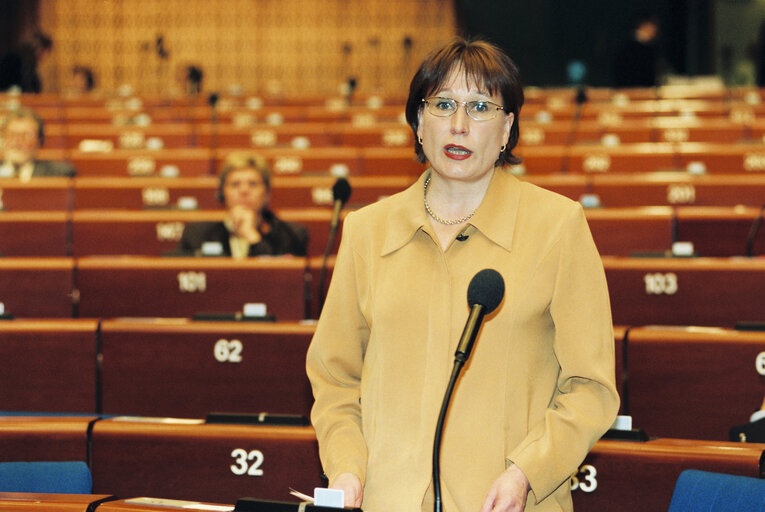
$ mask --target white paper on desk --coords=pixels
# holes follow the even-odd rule
[[[335,489],[319,488],[315,488],[313,497],[290,488],[290,494],[306,502],[311,503],[317,506],[321,506],[333,508],[344,508],[344,491]]]
[[[319,488],[314,488],[314,504],[317,506],[321,506],[335,508],[343,508],[344,504],[344,491],[339,489]]]

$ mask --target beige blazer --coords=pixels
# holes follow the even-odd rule
[[[454,240],[445,251],[440,248],[422,203],[425,174],[409,189],[348,215],[326,302],[307,356],[307,370],[316,399],[311,418],[318,436],[322,464],[330,480],[344,472],[356,473],[364,484],[364,509],[372,512],[419,511],[431,483],[432,446],[437,417],[453,364],[455,349],[469,312],[465,295],[471,278],[481,269],[494,268],[504,277],[506,297],[494,313],[486,317],[470,358],[457,384],[447,419],[441,455],[443,507],[450,511],[477,512],[492,482],[512,462],[526,473],[531,485],[526,511],[571,511],[569,479],[597,439],[610,427],[620,403],[615,387],[613,337],[609,300],[603,268],[579,203],[517,179],[505,170],[496,170],[485,198],[464,231],[467,241]]]

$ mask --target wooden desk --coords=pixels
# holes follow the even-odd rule
[[[305,306],[304,297],[304,277],[305,259],[288,257],[237,259],[226,258],[161,258],[139,257],[87,257],[79,259],[77,265],[77,286],[80,298],[79,310],[80,316],[93,318],[129,316],[148,317],[190,317],[199,312],[213,312],[232,313],[240,311],[245,303],[266,303],[269,313],[281,321],[296,321],[303,318]]]
[[[708,173],[713,174],[723,173],[728,174],[762,174],[765,170],[765,144],[727,144],[705,143],[685,143],[678,146],[678,168],[685,169],[690,162],[702,162]]]
[[[157,512],[186,511],[234,511],[235,505],[227,505],[204,502],[196,502],[185,500],[171,500],[164,498],[153,498],[139,497],[126,499],[110,501],[104,503],[98,506],[98,512],[146,512],[153,511]],[[239,497],[230,499],[234,502]]]
[[[337,168],[338,172],[352,175],[361,174],[362,167],[360,149],[348,147],[322,147],[299,149],[288,147],[279,148],[273,147],[267,148],[263,147],[254,151],[266,158],[270,165],[273,176],[321,175],[328,176]],[[222,162],[233,149],[218,149],[217,154],[218,161]]]
[[[70,207],[71,197],[71,186],[72,180],[67,178],[44,177],[46,178],[33,178],[27,182],[22,182],[17,179],[0,179],[0,209],[7,211],[16,211],[43,210],[47,211],[66,210]]]
[[[0,372],[0,410],[68,412],[92,413],[96,411],[96,334],[99,323],[95,320],[63,320],[41,319],[4,321],[0,325],[0,359],[3,368]]]
[[[301,122],[278,125],[259,124],[240,127],[229,124],[219,124],[215,127],[208,122],[196,126],[195,137],[195,145],[202,147],[235,148],[264,148],[279,147],[290,148],[299,138],[308,142],[311,147],[326,147],[339,145],[339,135],[333,123],[315,123]]]
[[[73,255],[77,257],[92,255],[136,255],[159,256],[172,252],[180,240],[186,223],[193,222],[221,221],[225,216],[225,210],[210,210],[206,211],[160,210],[133,211],[127,210],[82,210],[74,212],[72,232],[73,246]]]
[[[76,168],[79,176],[85,177],[92,176],[111,176],[136,177],[159,176],[163,175],[163,168],[177,168],[177,176],[198,176],[211,175],[217,173],[217,163],[215,154],[208,148],[176,148],[174,149],[148,150],[140,149],[133,150],[127,149],[115,149],[109,152],[83,152],[75,149],[70,152],[70,160]]]
[[[187,148],[195,145],[194,134],[194,127],[187,123],[164,123],[145,126],[132,125],[120,126],[101,123],[97,124],[70,123],[66,128],[66,143],[68,148],[78,149],[82,141],[87,140],[109,141],[115,149],[142,149],[152,144],[161,144],[161,148]]]
[[[191,197],[195,199],[199,210],[219,210],[224,206],[217,200],[216,193],[219,181],[217,177],[177,178],[116,178],[93,177],[74,179],[75,209],[127,209],[131,210],[152,209],[165,211],[175,209],[180,198]],[[270,205],[276,209],[320,207],[333,208],[332,188],[337,179],[330,176],[273,176]],[[383,197],[402,191],[415,181],[410,176],[353,176],[348,180],[353,190],[346,208],[357,208],[374,202]],[[567,187],[566,183],[550,181],[550,186],[560,189]]]
[[[761,478],[765,476],[761,462],[765,445],[737,443],[709,442],[674,439],[656,439],[645,443],[603,440],[598,442],[583,463],[572,484],[574,508],[577,512],[601,512],[605,510],[617,510],[624,512],[667,511],[676,481],[680,473],[687,468]]]
[[[84,495],[64,494],[22,493],[0,492],[0,511],[40,511],[69,512],[91,512],[100,506],[97,502],[112,499],[112,495],[104,494],[97,495],[93,494]]]
[[[7,462],[56,461],[79,461],[88,462],[88,430],[89,424],[98,418],[94,416],[71,417],[11,416],[0,416],[0,460]]]
[[[225,503],[246,496],[285,501],[296,501],[289,494],[289,487],[304,490],[327,485],[320,477],[322,473],[314,431],[311,427],[282,427],[203,424],[168,420],[120,421],[113,419],[96,422],[92,436],[92,467],[94,492],[111,492],[120,496],[161,496],[167,498]]]
[[[763,320],[762,291],[765,287],[765,260],[760,259],[668,258],[624,258],[604,256],[603,260],[610,293],[614,324],[636,326],[653,324],[674,325],[699,325],[733,327],[737,321]]]
[[[759,407],[765,394],[765,332],[748,332],[708,328],[633,328],[629,333],[627,348],[628,386],[627,407],[636,428],[641,428],[649,435],[696,439],[710,439],[727,441],[730,427],[748,422],[750,414]]]
[[[639,173],[677,169],[676,149],[671,144],[647,143],[639,144],[623,144],[611,147],[603,146],[598,147],[574,146],[568,149],[567,172],[588,174],[611,173]]]
[[[686,207],[677,209],[677,239],[681,241],[693,241],[695,253],[700,256],[711,257],[745,256],[750,230],[756,218],[761,215],[760,208],[736,206],[738,207],[710,207],[702,208]],[[754,241],[752,256],[765,254],[765,226],[761,226]]]
[[[63,257],[70,254],[68,213],[63,211],[17,211],[13,212],[0,212],[0,255],[14,257],[31,256],[44,257]]]
[[[672,240],[672,209],[667,207],[647,207],[643,208],[625,208],[591,209],[585,210],[588,223],[600,255],[609,255],[628,256],[636,252],[662,252],[671,248]]]
[[[4,303],[5,311],[17,317],[57,318],[71,317],[73,312],[73,281],[74,261],[69,258],[0,258],[0,302]]]
[[[309,417],[313,399],[305,371],[305,354],[314,330],[313,325],[247,322],[195,322],[184,320],[155,319],[151,320],[119,319],[102,323],[101,342],[103,412],[110,414],[204,418],[209,412],[298,414]]]
[[[765,175],[740,174],[736,175],[694,175],[684,172],[610,175],[591,175],[591,192],[599,195],[603,207],[654,206],[664,205],[671,206],[729,206],[744,205],[760,207],[765,201]]]

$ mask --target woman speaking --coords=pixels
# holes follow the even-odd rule
[[[411,83],[405,114],[415,134],[416,157],[430,165],[415,184],[404,191],[348,215],[326,302],[307,356],[307,370],[316,400],[312,412],[323,466],[332,487],[345,490],[346,503],[372,511],[412,512],[433,510],[431,456],[436,422],[458,341],[468,315],[465,297],[470,280],[481,268],[495,268],[505,281],[505,298],[483,324],[471,356],[456,387],[445,425],[441,455],[441,486],[445,511],[572,511],[569,478],[614,418],[620,402],[615,388],[613,336],[608,293],[603,268],[581,208],[576,202],[516,179],[507,169],[521,160],[511,153],[518,141],[518,117],[524,94],[516,66],[501,50],[485,42],[456,39],[425,58]]]

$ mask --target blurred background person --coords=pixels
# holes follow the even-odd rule
[[[95,87],[95,77],[91,68],[87,66],[77,65],[72,68],[68,90],[69,94],[78,95],[87,94],[93,91]]]
[[[0,91],[5,91],[12,88],[17,88],[24,93],[41,93],[42,85],[38,71],[38,67],[51,50],[53,45],[52,39],[44,33],[36,31],[29,39],[21,44],[18,48],[7,53],[0,61]]]
[[[233,152],[225,160],[219,177],[218,200],[225,205],[228,212],[226,218],[219,222],[194,222],[186,225],[174,255],[232,256],[237,259],[250,256],[290,254],[303,257],[307,254],[308,230],[303,226],[282,221],[269,208],[270,190],[270,170],[264,157],[248,152]]]
[[[26,109],[20,109],[9,114],[5,117],[0,128],[2,135],[2,166],[0,166],[0,177],[11,178],[17,177],[26,182],[31,178],[43,176],[54,177],[72,177],[76,175],[76,171],[70,163],[65,162],[42,160],[38,159],[38,152],[44,142],[44,123],[33,111]]]
[[[624,44],[618,52],[615,61],[615,86],[620,87],[656,87],[659,74],[659,52],[656,43],[659,31],[658,21],[654,16],[648,13],[643,12],[636,15],[631,36]]]

